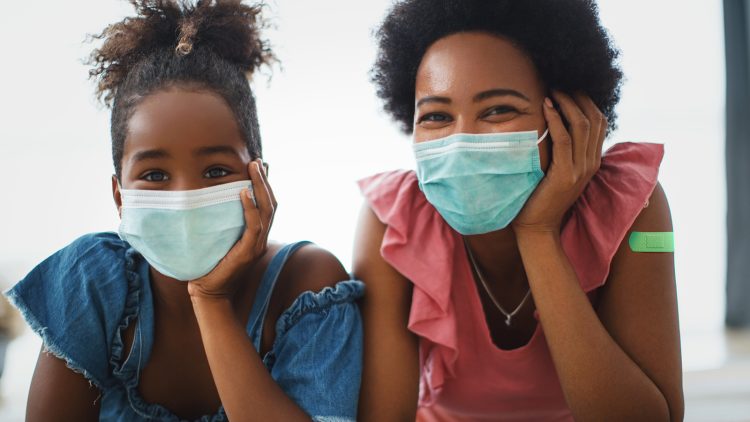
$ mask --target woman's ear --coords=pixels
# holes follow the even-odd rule
[[[116,175],[112,175],[112,188],[113,198],[116,205],[119,217],[121,218],[121,212],[122,202],[119,182]]]

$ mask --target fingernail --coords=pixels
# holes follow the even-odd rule
[[[546,96],[544,102],[547,107],[552,108],[553,108],[553,104],[550,98]]]

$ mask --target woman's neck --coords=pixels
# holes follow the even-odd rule
[[[515,234],[511,226],[500,230],[484,234],[464,236],[465,241],[476,261],[482,276],[489,284],[499,286],[504,290],[526,289],[527,283],[525,273]]]

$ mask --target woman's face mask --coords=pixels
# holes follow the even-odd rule
[[[482,234],[506,228],[519,213],[544,175],[540,165],[538,145],[548,135],[547,130],[539,139],[536,131],[522,132],[479,134],[457,134],[441,139],[414,144],[413,148],[417,162],[417,175],[420,187],[429,201],[453,229],[464,235]]]

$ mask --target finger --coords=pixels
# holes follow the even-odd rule
[[[251,177],[253,184],[255,197],[257,202],[263,229],[255,240],[256,254],[261,255],[265,250],[275,208],[273,202],[268,186],[263,179],[261,167],[258,161],[250,162],[251,172]]]
[[[274,206],[274,210],[275,210],[278,204],[275,195],[271,186],[268,181],[268,176],[265,165],[266,166],[268,164],[262,163],[264,162],[260,159],[257,160],[260,166],[261,170],[261,174],[270,194],[273,206]]]
[[[261,217],[264,223],[270,222],[274,211],[273,199],[269,190],[269,186],[264,179],[262,173],[261,166],[258,161],[255,161],[250,164],[251,168],[251,178],[253,183],[254,191]]]
[[[236,273],[237,269],[250,264],[257,256],[254,250],[257,236],[262,230],[262,225],[257,207],[252,199],[252,194],[249,189],[245,189],[240,194],[240,198],[243,209],[243,216],[245,223],[245,229],[240,238],[221,261],[215,270],[218,278],[228,277]]]
[[[581,93],[579,93],[574,96],[576,102],[586,116],[590,123],[590,131],[587,149],[587,160],[592,166],[596,164],[597,158],[600,154],[598,147],[599,145],[599,139],[604,118],[603,114],[590,97]]]
[[[233,249],[238,249],[238,252],[241,256],[249,259],[253,259],[253,249],[257,241],[263,230],[263,224],[259,208],[253,200],[253,193],[249,188],[242,191],[240,196],[243,209],[243,213],[245,224],[245,230],[237,243]]]
[[[572,136],[573,159],[574,165],[578,168],[582,168],[585,164],[587,144],[589,139],[590,127],[590,123],[582,111],[572,98],[568,95],[556,90],[553,94],[554,98],[560,106],[562,112],[570,125],[570,133]]]
[[[572,171],[573,165],[573,160],[572,139],[564,124],[560,115],[555,108],[551,100],[546,97],[543,108],[543,111],[552,140],[553,147],[552,160],[553,165],[558,166],[561,170]]]

